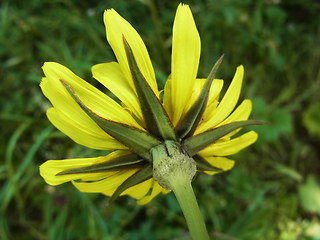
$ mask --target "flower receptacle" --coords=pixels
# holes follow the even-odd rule
[[[183,148],[181,148],[180,144],[174,141],[167,140],[163,143],[151,149],[151,153],[153,161],[153,176],[158,183],[163,187],[168,190],[173,190],[172,185],[174,181],[179,181],[179,180],[191,182],[196,173],[196,163],[187,153]]]

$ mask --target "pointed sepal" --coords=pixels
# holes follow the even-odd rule
[[[196,135],[186,139],[183,143],[183,147],[188,153],[191,156],[195,155],[198,152],[214,142],[222,137],[235,130],[248,126],[255,125],[259,125],[266,124],[266,122],[255,120],[248,120],[246,121],[239,121],[231,123],[212,129]]]
[[[180,121],[175,128],[175,131],[178,137],[181,139],[185,138],[187,136],[192,136],[198,124],[201,119],[207,104],[208,99],[211,86],[214,79],[216,75],[216,73],[223,59],[223,54],[215,64],[210,73],[204,84],[200,93],[197,99],[185,115]]]
[[[152,178],[152,166],[151,164],[147,164],[123,182],[116,190],[110,198],[108,202],[108,205],[112,204],[121,194],[123,192],[127,189],[133,186],[143,182],[151,178]]]
[[[139,100],[144,119],[146,123],[147,130],[153,135],[166,140],[176,140],[175,132],[173,128],[172,124],[162,104],[149,85],[142,74],[138,66],[130,46],[126,40],[123,35],[123,40],[128,60],[129,65],[135,86]]]
[[[84,167],[76,168],[65,170],[56,174],[56,176],[61,175],[73,174],[90,173],[106,172],[111,171],[117,171],[127,169],[137,168],[138,167],[142,165],[140,164],[146,163],[146,161],[136,154],[130,153],[131,154],[127,154],[120,156],[114,158],[105,162],[103,162]]]
[[[131,150],[140,156],[150,161],[151,161],[150,149],[155,146],[159,145],[161,143],[159,140],[147,133],[131,126],[117,122],[102,118],[101,116],[94,112],[85,105],[73,91],[70,86],[62,80],[60,80],[66,88],[69,93],[78,104],[86,113],[90,118],[94,121],[107,133],[116,139]]]

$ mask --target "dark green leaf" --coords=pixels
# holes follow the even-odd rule
[[[198,97],[198,98],[192,106],[185,115],[183,119],[179,122],[175,129],[176,132],[178,136],[182,139],[187,136],[192,136],[198,124],[201,119],[207,104],[209,94],[212,83],[215,77],[217,71],[222,61],[223,57],[223,54],[217,62],[216,62],[204,84],[204,85]]]
[[[152,90],[142,74],[137,64],[131,48],[125,38],[123,36],[123,40],[131,72],[136,89],[144,119],[146,123],[146,127],[151,134],[163,139],[168,140],[175,140],[176,136],[171,122],[163,106],[158,98]]]
[[[127,189],[131,187],[149,179],[153,176],[153,171],[152,166],[153,165],[149,164],[144,167],[131,176],[120,185],[113,194],[109,200],[109,205],[117,199],[120,195],[123,192]]]
[[[266,122],[255,120],[248,120],[246,121],[240,121],[227,124],[204,132],[194,136],[187,139],[183,142],[184,147],[188,154],[192,156],[196,154],[198,152],[214,142],[220,138],[237,129],[240,128],[252,125],[257,125],[266,124]]]
[[[105,162],[100,163],[96,164],[93,164],[89,166],[71,169],[60,172],[56,175],[76,174],[83,173],[92,173],[109,171],[113,171],[120,170],[126,168],[136,168],[137,164],[141,163],[146,160],[143,159],[139,156],[135,154],[131,153],[132,154],[128,154],[117,157],[114,158]]]
[[[112,136],[124,145],[126,146],[140,156],[146,159],[151,161],[150,149],[155,146],[159,145],[161,142],[157,139],[145,132],[130,126],[120,123],[105,119],[100,116],[84,105],[68,84],[61,80],[62,83],[66,88],[72,97],[87,114],[93,120],[107,133]]]
[[[223,169],[221,169],[214,167],[201,157],[199,155],[195,155],[194,157],[193,155],[193,159],[196,161],[197,169],[197,170],[204,171],[222,172],[223,172]]]

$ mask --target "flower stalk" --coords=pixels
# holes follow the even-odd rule
[[[179,175],[171,180],[171,186],[185,217],[191,236],[193,240],[208,240],[210,239],[207,231],[203,217],[201,213],[194,193],[191,184],[186,177],[182,175]]]
[[[168,140],[161,144],[151,149],[153,160],[153,176],[160,185],[165,188],[173,191],[180,205],[187,222],[188,227],[193,240],[205,240],[209,238],[204,221],[191,185],[191,182],[196,172],[196,163],[183,149],[177,142]]]

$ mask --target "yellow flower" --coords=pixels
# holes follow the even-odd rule
[[[244,71],[243,67],[239,66],[231,83],[223,98],[219,100],[220,92],[223,86],[223,80],[213,78],[216,67],[206,80],[197,78],[197,74],[200,55],[200,38],[191,11],[187,5],[180,4],[177,10],[173,27],[171,74],[166,83],[161,104],[153,67],[144,43],[135,29],[113,9],[104,12],[107,39],[113,50],[118,62],[102,63],[92,67],[93,77],[111,91],[121,101],[121,105],[58,63],[48,62],[43,65],[44,76],[40,85],[43,92],[53,105],[47,112],[48,118],[57,128],[79,144],[95,149],[113,151],[109,155],[100,157],[62,160],[50,160],[41,165],[40,174],[49,185],[56,185],[71,181],[81,192],[96,192],[111,196],[116,193],[122,195],[126,194],[137,199],[139,204],[145,204],[161,192],[166,194],[167,190],[161,187],[152,175],[152,158],[149,154],[151,149],[167,140],[176,141],[196,162],[198,171],[213,174],[229,170],[233,167],[234,161],[224,157],[234,154],[255,142],[258,134],[251,131],[240,136],[231,138],[241,127],[251,124],[246,121],[251,113],[251,101],[246,99],[234,110],[239,98]],[[219,139],[214,139],[209,143],[203,138],[211,138],[213,134],[217,134],[218,129]]]

